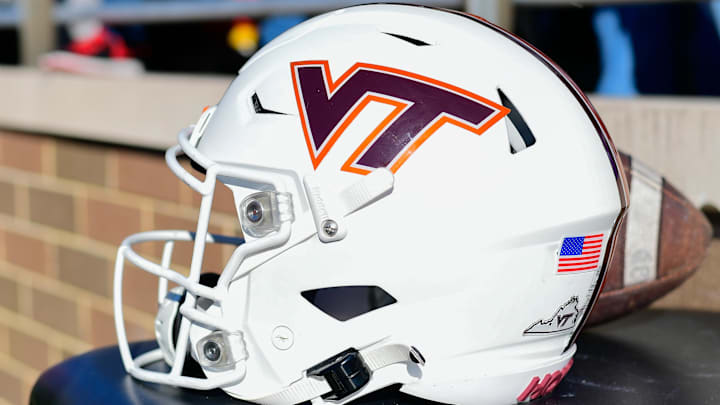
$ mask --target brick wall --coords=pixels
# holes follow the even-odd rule
[[[26,404],[32,385],[42,371],[65,358],[99,347],[116,344],[111,297],[112,285],[112,269],[117,247],[123,238],[134,232],[156,229],[195,229],[199,197],[173,175],[165,165],[163,153],[38,135],[0,131],[0,404]],[[151,339],[153,319],[156,309],[155,297],[157,279],[128,265],[126,269],[125,293],[127,329],[130,340]],[[715,271],[720,264],[720,240],[715,240],[708,259],[695,276],[681,288],[657,302],[654,306],[720,310],[720,299],[717,294],[720,278]],[[224,188],[217,188],[210,227],[211,233],[239,234],[231,196]],[[219,269],[229,256],[231,248],[209,245],[204,268]],[[173,267],[186,272],[191,256],[190,245],[176,245]],[[156,260],[160,254],[160,245],[140,245],[139,253]]]
[[[97,347],[116,344],[112,305],[112,266],[119,243],[129,234],[143,230],[162,229],[195,229],[199,197],[173,175],[165,165],[162,153],[32,134],[0,132],[0,403],[26,404],[32,385],[42,371],[65,358]],[[126,270],[125,294],[127,327],[130,340],[151,339],[158,279],[127,266]],[[211,221],[211,232],[239,234],[230,193],[219,189]],[[205,266],[218,269],[230,254],[230,247],[209,246]],[[188,271],[191,245],[177,245],[174,260],[177,268]],[[161,244],[143,246],[138,250],[147,257],[158,258]]]

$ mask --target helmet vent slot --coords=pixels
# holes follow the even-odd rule
[[[508,136],[510,151],[513,154],[520,152],[530,147],[535,144],[536,139],[529,127],[518,110],[503,91],[499,88],[497,89],[502,105],[510,109],[510,113],[506,116]]]
[[[261,102],[257,93],[254,93],[251,98],[252,104],[255,112],[259,114],[268,114],[287,115],[287,114],[280,112],[275,111],[264,108]]]
[[[416,46],[429,46],[432,45],[428,43],[418,39],[398,34],[383,32],[385,34],[391,36],[409,43]]]
[[[307,301],[323,312],[339,321],[345,321],[383,307],[396,303],[397,300],[380,287],[374,286],[342,286],[303,291],[301,294]]]

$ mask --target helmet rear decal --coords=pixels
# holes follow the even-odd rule
[[[565,332],[570,333],[576,325],[576,324],[585,308],[579,306],[579,296],[572,296],[568,301],[561,305],[553,315],[546,319],[539,319],[524,330],[523,335],[554,334]]]
[[[378,167],[387,167],[395,173],[416,149],[436,131],[447,122],[479,135],[508,114],[510,109],[471,92],[431,78],[393,68],[357,62],[334,82],[330,76],[328,61],[302,61],[290,63],[296,99],[307,146],[314,169],[318,166],[341,135],[369,103],[376,102],[387,104],[394,107],[393,111],[368,135],[342,166],[343,171],[361,174],[366,174]]]
[[[551,374],[547,373],[541,381],[539,376],[533,377],[525,389],[520,393],[516,399],[520,403],[525,403],[546,395],[554,390],[555,388],[568,373],[573,364],[573,360],[571,358],[562,369],[556,371]]]
[[[604,241],[604,233],[600,233],[591,235],[568,237],[564,238],[559,253],[557,272],[566,274],[587,271],[593,271],[597,269],[599,265]]]

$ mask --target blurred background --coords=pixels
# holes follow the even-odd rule
[[[362,2],[339,0],[0,0],[0,404],[24,404],[39,373],[64,358],[116,342],[111,301],[112,271],[117,245],[129,234],[143,230],[168,228],[195,229],[199,199],[174,177],[164,164],[163,150],[175,142],[176,131],[195,121],[205,106],[215,104],[239,68],[260,47],[293,25],[322,12]],[[619,147],[660,172],[718,225],[720,197],[720,89],[720,1],[680,1],[431,0],[414,3],[464,10],[484,17],[520,35],[555,60],[591,97]],[[720,310],[720,242],[715,239],[704,265],[692,279],[654,305],[660,307]],[[129,272],[125,288],[130,339],[151,338],[155,311],[156,281],[141,272]],[[211,232],[234,233],[237,222],[229,196],[221,196],[211,220]],[[211,249],[206,255],[218,269],[231,251]],[[175,255],[180,266],[189,261],[190,250],[181,250]],[[159,257],[159,250],[149,246],[143,254]]]

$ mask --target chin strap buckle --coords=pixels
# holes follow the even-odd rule
[[[420,366],[424,365],[425,360],[418,350],[411,346],[395,343],[358,350],[352,348],[337,354],[307,370],[304,377],[281,390],[272,394],[258,398],[242,398],[245,400],[263,405],[281,405],[296,404],[308,401],[314,401],[319,398],[331,401],[341,400],[359,391],[369,383],[374,371],[399,363],[414,363]]]
[[[356,392],[366,385],[369,381],[371,376],[371,371],[365,363],[359,352],[354,349],[349,349],[320,363],[307,371],[307,376],[315,376],[324,377],[332,390],[321,397],[327,400],[340,400]]]

